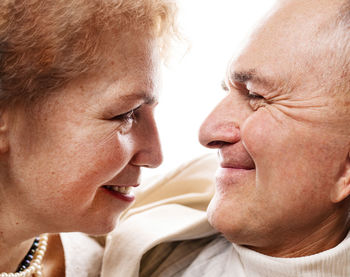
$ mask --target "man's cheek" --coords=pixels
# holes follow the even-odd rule
[[[257,111],[248,118],[246,120],[242,125],[241,130],[241,136],[242,142],[247,151],[253,159],[260,158],[258,157],[264,156],[265,149],[273,149],[274,142],[270,139],[274,131],[269,119],[266,115]]]

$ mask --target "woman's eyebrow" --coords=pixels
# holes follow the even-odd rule
[[[150,105],[152,105],[158,102],[158,98],[156,95],[144,92],[141,92],[141,93],[122,95],[120,97],[121,100],[125,102],[134,101],[138,101],[143,100],[144,103]]]

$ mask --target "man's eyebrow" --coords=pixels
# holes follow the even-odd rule
[[[229,81],[233,83],[240,83],[245,84],[248,82],[256,83],[264,86],[270,89],[276,89],[277,85],[278,84],[274,81],[266,77],[264,77],[260,74],[258,74],[256,70],[252,69],[251,70],[245,71],[233,71],[229,76]]]

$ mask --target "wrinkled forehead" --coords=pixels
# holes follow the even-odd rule
[[[329,64],[323,64],[329,61],[327,55],[332,55],[332,42],[328,30],[331,22],[335,22],[338,14],[344,4],[344,0],[313,0],[309,1],[301,0],[283,0],[278,2],[251,36],[245,48],[237,58],[233,59],[228,68],[228,79],[238,73],[248,73],[259,76],[257,73],[262,73],[264,81],[275,79],[292,82],[296,85],[309,77],[319,76],[325,68],[329,68]],[[292,72],[293,76],[289,76]]]
[[[314,35],[331,22],[335,20],[342,9],[346,4],[346,0],[281,0],[276,2],[275,6],[273,8],[266,16],[264,20],[253,36],[259,38],[260,35],[269,36],[275,40],[278,38],[286,39],[301,38],[310,38],[310,35]]]

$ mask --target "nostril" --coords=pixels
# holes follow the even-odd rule
[[[207,146],[207,147],[212,148],[220,148],[226,143],[222,141],[212,141],[208,143]]]

